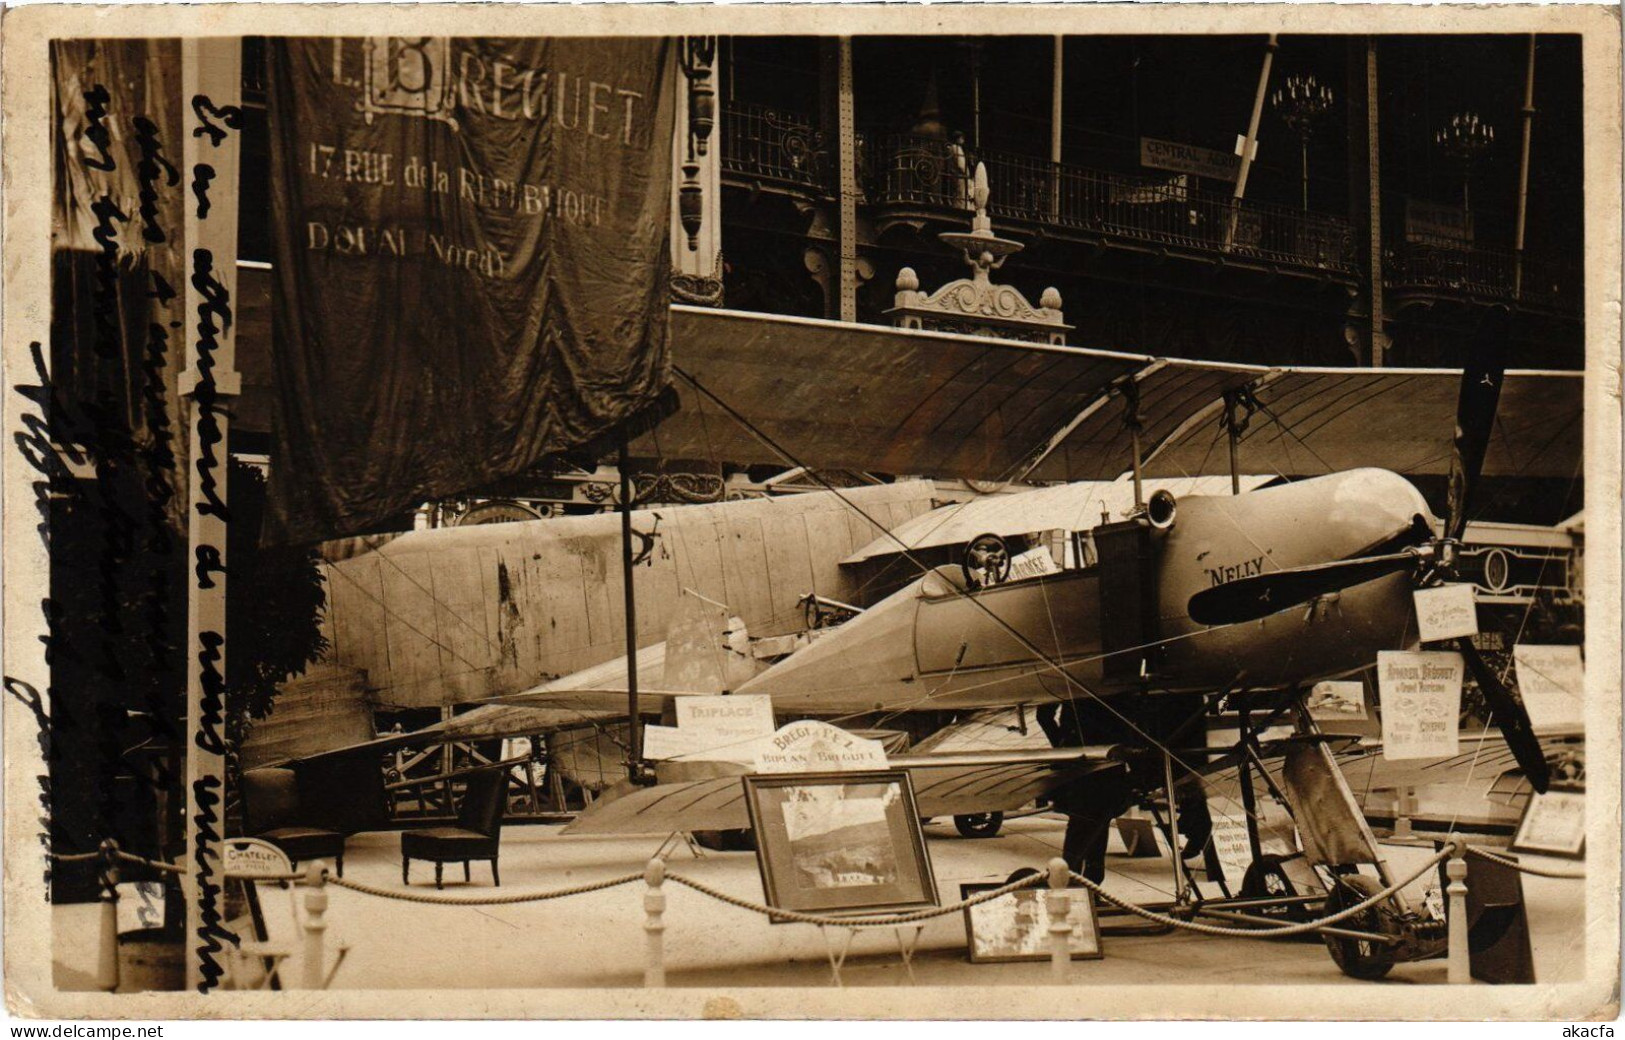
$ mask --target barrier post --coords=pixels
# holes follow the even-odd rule
[[[314,860],[307,865],[306,882],[303,957],[303,986],[307,989],[324,989],[324,970],[325,959],[324,942],[327,925],[325,917],[329,898],[325,890],[327,868],[325,862]]]
[[[665,861],[657,855],[648,861],[644,876],[647,886],[644,897],[646,945],[646,961],[644,981],[645,988],[661,988],[665,987],[664,938],[665,923],[663,919],[666,903],[666,897],[662,887],[665,877]]]
[[[1468,870],[1466,859],[1467,843],[1458,835],[1452,839],[1451,855],[1446,865],[1448,883],[1446,888],[1448,929],[1447,980],[1448,984],[1465,984],[1471,981],[1466,875]]]
[[[109,992],[116,992],[120,984],[117,908],[118,898],[117,886],[119,878],[116,841],[109,838],[102,842],[99,849],[100,913],[97,983],[99,989]]]
[[[1067,862],[1056,856],[1049,861],[1049,890],[1046,897],[1049,923],[1052,981],[1058,984],[1063,984],[1068,981],[1071,963],[1069,943],[1071,928],[1069,918],[1070,900],[1066,889],[1069,879]]]
[[[1414,835],[1412,818],[1417,809],[1414,787],[1404,786],[1397,791],[1395,814],[1396,818],[1393,833],[1394,838],[1410,838]]]

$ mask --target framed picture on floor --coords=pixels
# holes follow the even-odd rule
[[[1046,887],[1019,890],[964,909],[969,960],[974,963],[1050,960],[1049,917]],[[1084,888],[1070,888],[1068,892],[1068,920],[1073,926],[1068,940],[1072,959],[1097,959],[1102,957],[1099,926],[1094,910],[1093,894]],[[1002,886],[992,883],[966,883],[960,885],[960,899],[964,900]]]
[[[853,915],[905,911],[939,904],[909,775],[903,771],[851,772],[757,775],[743,777],[745,797],[754,833],[765,898],[770,907],[807,913]]]
[[[1583,788],[1554,786],[1544,794],[1534,793],[1530,798],[1509,848],[1510,852],[1546,855],[1574,859],[1583,859],[1586,829],[1585,797]]]

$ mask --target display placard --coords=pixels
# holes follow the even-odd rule
[[[1444,584],[1436,587],[1416,590],[1413,594],[1420,638],[1423,643],[1474,635],[1478,632],[1476,601],[1474,587],[1468,584]]]
[[[1584,707],[1584,666],[1580,647],[1571,645],[1516,644],[1513,649],[1519,693],[1533,724],[1540,729],[1577,729],[1583,725]]]
[[[282,850],[266,841],[253,838],[233,838],[227,840],[221,847],[223,873],[226,877],[242,879],[283,879],[294,872],[288,857]]]
[[[1253,859],[1251,845],[1244,818],[1226,811],[1224,806],[1216,805],[1210,799],[1210,813],[1212,820],[1211,841],[1224,873],[1225,881],[1232,891],[1237,891]]]
[[[973,963],[989,963],[1050,960],[1049,911],[1047,888],[1021,889],[964,909],[969,959]],[[1102,956],[1098,920],[1095,913],[1092,893],[1086,888],[1069,888],[1068,893],[1067,921],[1072,925],[1067,941],[1071,959],[1098,959]],[[961,901],[1001,886],[989,883],[965,883],[960,885]]]
[[[1543,794],[1537,793],[1531,796],[1510,847],[1510,851],[1578,859],[1583,858],[1586,833],[1586,822],[1584,790],[1576,788],[1552,788]]]
[[[1382,651],[1377,654],[1384,758],[1392,760],[1447,757],[1458,753],[1459,721],[1464,662],[1460,654],[1452,652],[1404,651]]]
[[[118,934],[162,928],[165,920],[165,887],[161,881],[120,882],[116,887],[118,899],[116,909]]]
[[[764,694],[736,694],[716,696],[690,696],[675,698],[673,703],[679,728],[692,733],[708,735],[724,741],[747,741],[772,735],[775,729],[771,698]]]
[[[805,720],[788,724],[757,745],[755,768],[758,773],[794,773],[884,769],[888,763],[883,746],[879,742],[859,737],[824,722]]]
[[[1355,721],[1367,719],[1368,715],[1365,703],[1364,684],[1359,681],[1325,681],[1314,684],[1305,703],[1312,718],[1318,721]]]

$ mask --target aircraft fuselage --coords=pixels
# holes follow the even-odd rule
[[[828,714],[1001,706],[1083,695],[1077,685],[1101,695],[1137,691],[1214,691],[1235,683],[1252,688],[1290,685],[1348,673],[1373,664],[1378,650],[1405,648],[1415,640],[1409,575],[1395,573],[1253,622],[1208,628],[1190,620],[1186,604],[1200,590],[1251,574],[1354,557],[1404,531],[1414,515],[1430,516],[1425,500],[1407,480],[1388,471],[1364,468],[1233,496],[1193,496],[1179,500],[1172,528],[1152,532],[1147,562],[1156,608],[1147,645],[1103,649],[1102,629],[1117,604],[1101,594],[1101,568],[1087,568],[965,591],[940,573],[927,575],[752,680],[739,691],[769,693],[780,711]]]

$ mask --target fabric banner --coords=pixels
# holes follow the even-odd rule
[[[131,499],[123,508],[144,516],[150,498],[176,532],[185,529],[186,467],[187,424],[177,379],[185,361],[184,337],[179,333],[184,285],[183,210],[187,189],[181,172],[182,130],[178,40],[143,40],[55,40],[51,42],[53,127],[51,376],[57,413],[51,417],[58,440],[94,446],[92,453],[123,474],[133,461]]]
[[[280,39],[269,44],[275,367],[278,386],[270,535],[280,540],[317,540],[379,529],[425,501],[456,494],[527,469],[544,455],[584,444],[654,403],[670,382],[667,325],[673,100],[667,76],[668,41],[656,38],[376,39]]]

